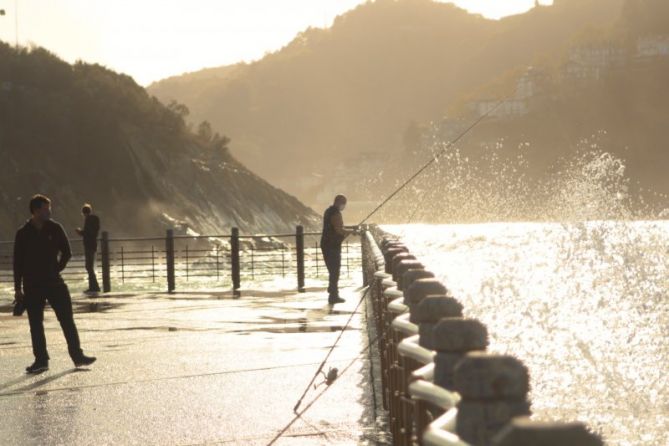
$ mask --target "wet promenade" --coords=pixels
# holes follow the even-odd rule
[[[49,371],[37,376],[24,375],[24,368],[32,362],[27,317],[12,318],[7,298],[0,301],[0,437],[2,445],[115,444],[186,445],[211,444],[266,445],[293,417],[293,406],[354,309],[360,295],[351,281],[341,294],[348,301],[331,309],[326,303],[326,295],[321,288],[311,288],[301,295],[292,291],[244,290],[242,299],[234,300],[229,293],[115,294],[95,299],[74,295],[75,318],[85,352],[99,358],[89,369],[75,370],[68,357],[65,342],[53,312],[47,309],[45,325],[51,359]],[[342,444],[375,444],[384,436],[377,431],[368,353],[363,355],[286,433],[276,444],[293,445]],[[345,368],[368,343],[364,305],[358,310],[326,367]],[[324,387],[320,387],[307,396],[302,408]]]

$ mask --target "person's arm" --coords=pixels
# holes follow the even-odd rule
[[[25,255],[24,250],[22,237],[20,231],[17,231],[15,238],[14,246],[13,259],[13,271],[15,291],[17,295],[22,293],[22,281],[24,274],[23,268],[24,262],[23,260]]]
[[[343,218],[341,213],[335,213],[331,218],[331,222],[335,231],[342,239],[342,240],[346,238],[351,232],[344,228]]]
[[[61,254],[59,261],[58,270],[60,271],[64,270],[68,262],[72,256],[69,241],[65,232],[61,225],[57,225],[60,233],[59,238],[59,250]]]

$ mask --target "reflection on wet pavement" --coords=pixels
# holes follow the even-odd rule
[[[11,305],[0,306],[0,411],[4,414],[0,430],[1,444],[265,444],[293,417],[292,407],[353,311],[360,296],[353,287],[345,289],[347,304],[328,306],[323,289],[311,289],[302,294],[269,290],[245,290],[242,299],[232,299],[231,293],[115,294],[92,298],[75,295],[73,306],[84,350],[99,358],[89,369],[73,369],[57,319],[50,309],[45,315],[45,325],[50,356],[50,371],[31,377],[22,372],[32,361],[27,319],[10,317]],[[385,435],[375,422],[368,359],[358,361],[287,433],[278,444],[384,444]],[[358,310],[327,365],[342,368],[357,357],[366,344],[364,310]]]

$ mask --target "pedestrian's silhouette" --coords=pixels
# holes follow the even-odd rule
[[[340,303],[346,301],[339,296],[338,283],[340,274],[341,260],[341,247],[344,240],[351,232],[344,228],[342,213],[346,205],[347,200],[344,195],[337,195],[332,206],[326,209],[323,218],[323,228],[321,240],[321,249],[329,275],[328,292],[329,297],[327,301],[331,304]]]
[[[99,292],[100,290],[95,271],[95,259],[97,248],[97,240],[100,227],[100,221],[98,216],[92,213],[92,206],[89,204],[84,204],[82,208],[82,213],[84,216],[84,224],[83,229],[77,227],[76,232],[83,237],[85,260],[85,266],[88,276],[88,289],[84,292]]]
[[[69,241],[61,225],[51,219],[51,201],[43,195],[35,195],[30,202],[31,218],[16,233],[14,248],[14,276],[16,301],[24,303],[28,313],[33,351],[35,362],[25,369],[27,373],[38,373],[48,370],[49,358],[43,324],[45,303],[48,300],[56,315],[66,339],[70,356],[76,367],[92,364],[97,358],[85,356],[81,348],[78,333],[74,320],[70,293],[60,274],[67,264],[71,256]]]

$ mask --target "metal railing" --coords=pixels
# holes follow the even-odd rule
[[[389,426],[394,445],[465,446],[516,446],[528,444],[568,444],[572,446],[601,445],[603,441],[579,423],[533,423],[526,418],[530,413],[528,371],[520,361],[511,356],[485,353],[488,336],[486,326],[477,320],[464,318],[462,305],[449,293],[444,285],[415,258],[403,244],[377,227],[370,226],[363,229],[362,244],[363,280],[371,289],[370,297],[376,336],[375,340],[380,357],[383,406],[388,413]]]
[[[175,235],[172,230],[167,230],[164,237],[111,238],[108,232],[103,232],[99,241],[95,265],[97,275],[104,292],[114,289],[159,289],[165,287],[171,292],[183,287],[203,287],[212,288],[231,287],[237,296],[243,282],[257,282],[280,278],[295,279],[298,291],[305,291],[305,279],[327,279],[327,271],[320,248],[320,232],[305,232],[299,225],[295,233],[240,235],[237,229],[233,228],[230,234],[200,235]],[[360,243],[356,238],[349,238],[342,245],[341,276],[348,277],[361,269]],[[86,276],[82,244],[71,241],[73,256],[62,275],[66,281],[85,280]],[[10,286],[12,282],[13,242],[0,242],[0,285]]]

